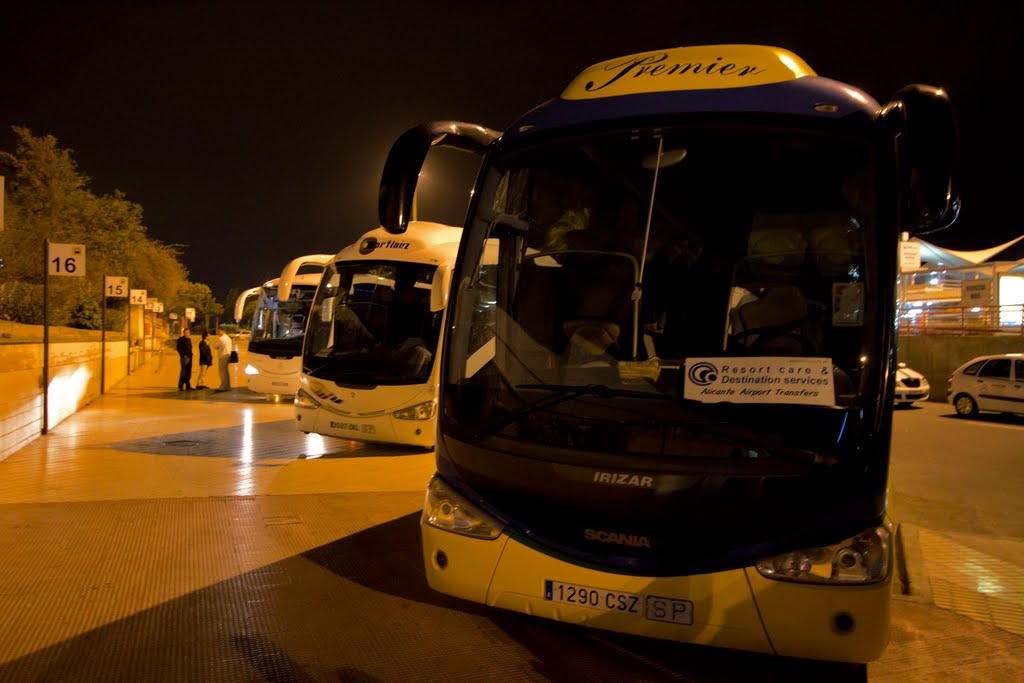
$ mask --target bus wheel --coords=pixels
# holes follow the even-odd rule
[[[966,394],[958,394],[954,400],[954,407],[959,415],[965,417],[969,417],[977,414],[978,410],[977,404],[973,398]]]

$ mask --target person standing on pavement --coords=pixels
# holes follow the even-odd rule
[[[223,327],[217,327],[217,333],[218,367],[220,378],[220,386],[214,390],[221,392],[230,390],[231,386],[229,370],[230,359],[232,348],[232,342]]]
[[[178,382],[178,391],[191,391],[193,388],[190,383],[192,369],[193,349],[191,339],[187,327],[182,326],[181,334],[176,343],[176,349],[179,355],[181,367]]]
[[[208,387],[203,384],[205,375],[207,371],[213,364],[213,360],[212,351],[208,342],[207,343],[208,332],[204,331],[199,342],[199,373],[197,378],[196,389],[207,389]]]

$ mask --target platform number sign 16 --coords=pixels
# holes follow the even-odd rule
[[[125,298],[129,296],[128,277],[110,276],[106,276],[104,290],[106,297],[117,298]]]
[[[48,248],[48,274],[52,275],[81,277],[86,275],[86,245],[74,244],[65,244],[49,243]]]

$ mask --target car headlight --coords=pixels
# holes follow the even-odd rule
[[[888,576],[891,552],[890,533],[886,527],[875,527],[842,542],[824,547],[802,549],[759,560],[755,564],[759,573],[768,578],[801,582],[828,584],[867,584],[882,581]]]
[[[436,412],[436,402],[433,400],[412,406],[394,412],[393,415],[396,419],[409,420],[427,420],[433,418]]]
[[[492,540],[500,536],[503,527],[498,521],[472,504],[446,484],[439,476],[435,475],[429,483],[424,504],[423,520],[431,526],[447,531],[471,537]]]
[[[255,367],[250,364],[247,364],[244,370],[245,375],[254,376],[260,374],[260,371]]]
[[[294,399],[294,406],[302,408],[318,408],[319,404],[308,393],[301,389],[296,392]]]

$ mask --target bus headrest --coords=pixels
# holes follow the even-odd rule
[[[777,275],[798,274],[802,267],[807,245],[803,231],[797,228],[773,227],[759,227],[755,225],[748,240],[748,261],[753,272],[759,275],[773,274]]]
[[[812,228],[809,233],[809,248],[813,256],[818,272],[824,275],[841,275],[848,271],[852,263],[858,262],[862,249],[861,233],[858,226],[847,218],[845,223],[840,220],[833,223]]]
[[[798,274],[805,264],[805,259],[809,253],[813,255],[813,264],[819,272],[833,274],[848,269],[852,257],[860,252],[860,237],[858,226],[846,214],[839,212],[817,212],[800,214],[761,214],[756,219],[748,240],[748,255],[752,270],[757,274],[788,275]]]

